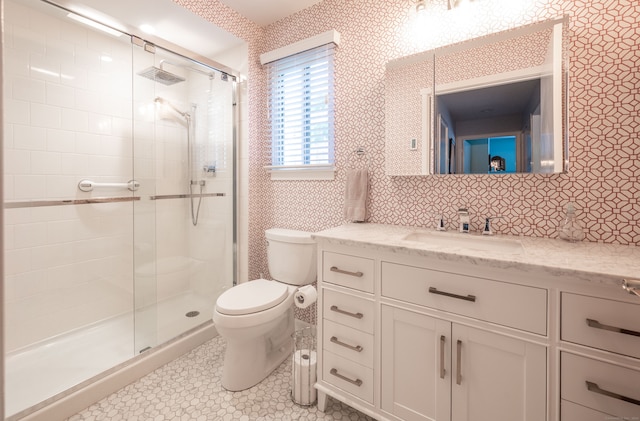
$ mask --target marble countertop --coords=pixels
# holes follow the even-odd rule
[[[565,276],[591,282],[621,284],[622,279],[640,279],[640,247],[585,242],[571,243],[557,239],[508,236],[504,235],[484,236],[477,234],[464,234],[450,231],[444,232],[424,228],[366,223],[351,223],[314,233],[313,238],[337,244],[365,247],[388,252],[402,253],[473,264],[483,264],[491,267],[529,271],[541,271],[558,276]],[[412,234],[415,241],[404,238]]]

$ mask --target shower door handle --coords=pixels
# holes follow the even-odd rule
[[[140,187],[140,183],[135,180],[130,180],[126,183],[99,183],[89,180],[85,179],[78,182],[78,189],[84,192],[88,192],[93,191],[94,188],[126,188],[132,191],[136,191]]]

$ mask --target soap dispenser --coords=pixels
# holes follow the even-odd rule
[[[564,219],[559,228],[559,238],[573,243],[574,242],[581,241],[585,236],[583,228],[576,218],[575,209],[574,205],[570,202],[567,206],[565,219]]]

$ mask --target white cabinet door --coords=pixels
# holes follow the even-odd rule
[[[489,332],[455,324],[452,327],[452,421],[477,421],[498,420],[521,421],[537,421],[546,420],[546,347]]]
[[[381,408],[386,411],[406,421],[450,421],[450,388],[451,374],[449,369],[451,352],[450,340],[451,323],[391,306],[381,305]]]

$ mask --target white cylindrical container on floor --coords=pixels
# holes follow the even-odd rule
[[[295,403],[302,405],[312,405],[316,400],[317,392],[314,386],[317,379],[317,360],[315,351],[303,349],[295,351],[293,355],[292,368],[292,398]]]
[[[294,351],[292,357],[291,397],[294,403],[304,406],[309,406],[315,404],[317,397],[317,392],[315,388],[317,377],[316,331],[315,327],[311,326],[294,332]]]

